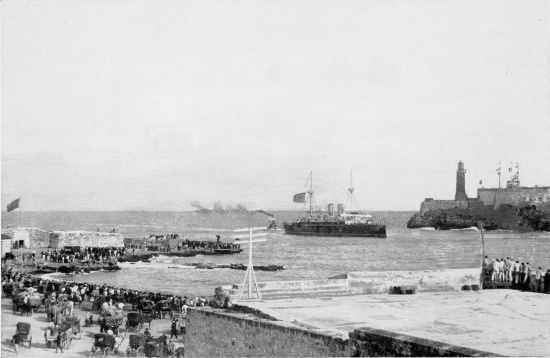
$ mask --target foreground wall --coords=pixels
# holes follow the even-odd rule
[[[451,345],[444,343],[435,341],[372,328],[362,328],[350,333],[350,356],[357,357],[419,357],[464,357],[475,356],[479,357],[492,356],[498,356],[496,354],[458,346]]]
[[[268,321],[241,314],[235,314],[204,307],[188,309],[185,343],[185,357],[338,357],[349,356],[348,341],[340,338],[305,330],[281,321]]]
[[[468,348],[373,328],[361,328],[349,333],[350,340],[346,340],[323,333],[315,332],[281,321],[271,321],[258,318],[248,314],[234,313],[204,307],[188,309],[185,357],[342,357],[391,356],[395,357],[424,356],[440,357],[481,356],[496,356],[495,354]]]

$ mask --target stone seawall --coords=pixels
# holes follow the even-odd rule
[[[464,347],[456,346],[440,342],[372,328],[357,329],[350,333],[350,356],[357,357],[411,357],[476,357],[501,356],[496,354]]]
[[[186,346],[185,353],[186,357],[342,357],[349,356],[348,341],[340,338],[309,331],[285,322],[278,321],[274,322],[256,318],[250,315],[235,314],[204,307],[188,309],[187,324]]]
[[[444,356],[498,356],[496,354],[388,331],[371,328],[361,328],[349,333],[349,339],[343,339],[324,332],[309,330],[284,321],[271,321],[258,318],[252,315],[234,313],[207,307],[188,309],[185,356],[190,357],[310,357],[395,356]]]

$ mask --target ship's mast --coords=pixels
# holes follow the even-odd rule
[[[309,195],[310,207],[310,217],[312,217],[312,197],[313,193],[312,184],[312,170],[310,173],[310,190],[308,191]]]
[[[351,168],[350,177],[350,188],[348,188],[348,190],[350,194],[350,212],[353,212],[353,194],[354,190],[353,185],[353,177],[352,170]]]

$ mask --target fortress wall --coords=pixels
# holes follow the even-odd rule
[[[494,209],[497,209],[500,205],[509,204],[517,206],[522,204],[529,205],[540,203],[550,203],[550,187],[541,187],[541,188],[497,189],[478,189],[478,200],[482,201],[486,205],[494,205]]]
[[[421,215],[428,211],[433,210],[441,210],[457,208],[468,208],[468,201],[443,200],[424,200],[421,205],[420,212]]]

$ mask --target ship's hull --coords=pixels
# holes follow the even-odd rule
[[[285,234],[293,235],[308,236],[346,237],[365,237],[386,238],[386,226],[377,224],[358,224],[350,225],[338,223],[318,222],[297,222],[293,223],[284,223]]]

